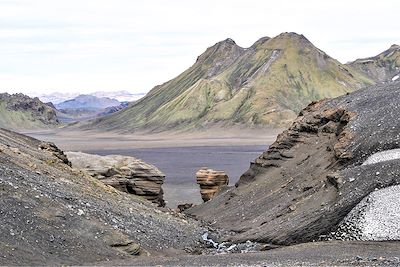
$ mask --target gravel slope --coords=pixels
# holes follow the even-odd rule
[[[159,255],[165,253],[184,253],[185,249],[198,247],[201,234],[205,231],[197,222],[166,210],[162,211],[155,206],[138,197],[120,192],[102,183],[82,172],[71,168],[62,152],[55,147],[31,138],[8,131],[0,129],[0,233],[2,237],[0,241],[0,265],[48,265],[75,264],[133,257],[132,254],[151,255]]]

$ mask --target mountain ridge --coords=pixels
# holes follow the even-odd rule
[[[69,123],[88,120],[99,117],[105,116],[110,114],[121,110],[129,106],[129,102],[119,102],[118,100],[105,97],[98,97],[94,95],[86,94],[82,94],[72,99],[65,101],[55,105],[57,114],[61,121],[65,123]]]
[[[98,97],[106,97],[110,98],[115,99],[121,102],[131,102],[135,101],[139,99],[145,95],[144,93],[131,93],[125,90],[118,91],[98,91],[90,93],[85,93],[86,95],[90,95]],[[37,97],[43,102],[51,102],[55,105],[65,101],[73,99],[80,95],[80,93],[67,93],[53,92],[46,94],[33,94],[29,96],[33,97]]]
[[[154,131],[161,131],[167,129],[187,129],[208,127],[217,124],[225,126],[238,125],[269,127],[277,127],[284,126],[291,122],[302,108],[310,102],[327,97],[333,97],[350,92],[375,82],[371,79],[334,59],[313,45],[305,36],[294,33],[283,33],[273,38],[265,37],[261,38],[248,48],[242,48],[229,38],[219,42],[205,50],[191,67],[173,79],[155,87],[144,97],[125,110],[103,119],[99,119],[81,127],[86,128],[97,128],[109,130],[132,131],[143,129]]]
[[[79,108],[90,109],[103,109],[111,107],[120,105],[120,102],[118,100],[109,98],[107,97],[99,97],[88,94],[81,94],[76,97],[70,100],[65,101],[61,103],[55,105],[57,109],[61,110],[68,109],[75,109]]]

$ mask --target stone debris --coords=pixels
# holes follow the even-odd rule
[[[226,173],[222,171],[216,171],[212,169],[203,168],[196,172],[196,176],[197,182],[200,186],[200,191],[203,201],[206,202],[213,198],[216,194],[220,191],[221,187],[225,186],[229,184],[229,179]]]
[[[192,203],[187,203],[183,204],[179,204],[177,207],[176,211],[180,213],[181,213],[186,210],[194,206],[194,204]]]
[[[208,232],[206,232],[201,235],[202,240],[209,249],[209,250],[204,251],[205,254],[215,254],[238,253],[245,253],[259,251],[262,249],[263,245],[258,244],[258,243],[247,240],[246,242],[240,243],[222,242],[221,243],[215,240],[214,239]]]
[[[162,185],[164,181],[165,175],[154,166],[146,163],[139,159],[127,156],[113,155],[103,156],[88,154],[80,152],[66,152],[66,153],[74,168],[85,170],[87,172],[93,177],[98,179],[105,184],[124,192],[144,197],[146,199],[160,206],[165,206],[163,195]]]

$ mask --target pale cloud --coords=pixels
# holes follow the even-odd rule
[[[260,0],[239,1],[235,0],[204,0],[200,1],[186,0],[56,0],[0,0],[0,91],[46,92],[67,90],[74,91],[113,90],[128,90],[132,92],[146,92],[154,86],[172,78],[194,63],[196,57],[208,47],[219,41],[231,37],[242,47],[247,47],[263,36],[274,36],[286,31],[302,33],[319,48],[343,62],[377,54],[386,49],[393,43],[400,43],[397,14],[400,9],[400,2],[396,0],[366,1],[348,0],[323,1],[311,0],[282,0],[278,1]]]

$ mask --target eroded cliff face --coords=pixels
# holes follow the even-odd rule
[[[199,218],[214,222],[216,226],[234,231],[236,234],[224,238],[238,241],[251,240],[279,244],[289,244],[314,240],[334,230],[347,213],[366,196],[376,189],[386,187],[400,182],[399,159],[361,166],[368,156],[376,152],[399,147],[400,135],[400,111],[397,98],[400,94],[400,83],[364,89],[332,100],[325,100],[313,103],[303,110],[289,129],[280,134],[272,145],[252,163],[248,171],[242,175],[235,188],[221,194],[204,204],[186,211]]]

